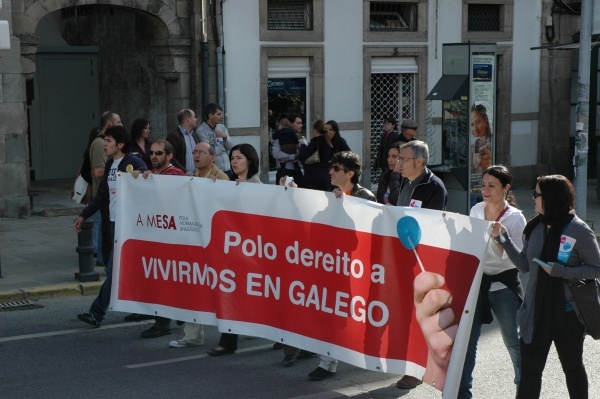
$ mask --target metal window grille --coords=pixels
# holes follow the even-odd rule
[[[370,31],[417,31],[417,18],[418,8],[416,3],[382,2],[370,1]]]
[[[268,0],[267,7],[267,26],[268,30],[294,30],[309,31],[313,30],[313,0]]]
[[[496,32],[500,31],[500,27],[501,5],[493,4],[468,4],[468,31],[473,32]]]
[[[386,73],[388,74],[371,74],[371,81],[371,166],[374,162],[378,152],[382,137],[383,127],[383,121],[388,115],[397,118],[399,127],[403,119],[415,119],[415,74],[408,73],[402,74]],[[376,184],[380,174],[380,170],[374,167],[371,174],[371,183]]]

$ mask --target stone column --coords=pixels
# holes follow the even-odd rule
[[[5,0],[0,15],[0,19],[8,20],[11,31],[11,49],[6,51],[0,51],[0,191],[0,217],[28,217],[30,212],[30,201],[28,195],[29,173],[29,161],[27,141],[27,123],[26,100],[25,79],[22,73],[21,58],[21,44],[19,39],[13,35],[13,28],[11,2]]]

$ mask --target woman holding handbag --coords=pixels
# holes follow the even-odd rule
[[[520,328],[521,378],[516,398],[540,398],[542,376],[551,344],[555,345],[566,379],[567,387],[571,398],[588,399],[588,380],[582,357],[585,329],[582,316],[573,297],[569,281],[600,278],[600,251],[594,234],[587,224],[576,216],[574,210],[574,188],[570,181],[562,175],[548,175],[539,178],[533,194],[537,215],[528,222],[524,230],[523,249],[519,250],[501,223],[494,223],[492,239],[501,246],[518,269],[529,274],[524,301],[517,314],[517,322]]]
[[[300,146],[298,159],[303,164],[304,172],[304,178],[300,187],[310,189],[322,191],[330,191],[329,160],[331,158],[333,146],[325,131],[325,124],[321,119],[313,123],[313,137],[308,145],[303,144]]]

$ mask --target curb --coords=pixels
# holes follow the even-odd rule
[[[0,302],[7,302],[23,300],[40,299],[54,297],[81,295],[94,295],[98,293],[102,285],[104,280],[103,281],[80,283],[75,283],[61,284],[20,289],[5,291],[0,291]]]

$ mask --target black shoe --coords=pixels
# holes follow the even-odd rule
[[[335,372],[332,372],[320,367],[317,367],[315,370],[308,374],[309,378],[312,380],[321,381],[331,377],[335,375]]]
[[[177,326],[180,326],[184,324],[186,322],[178,320],[176,322]]]
[[[87,313],[81,313],[83,314],[78,314],[77,317],[79,320],[91,325],[95,327],[99,327],[101,322],[96,319],[93,314]]]
[[[98,261],[96,261],[96,266],[99,267],[103,267],[106,265],[102,262]]]
[[[317,354],[313,352],[302,350],[300,350],[300,352],[297,357],[299,359],[303,359],[308,358],[315,357]]]
[[[397,388],[402,389],[413,389],[419,385],[422,384],[422,381],[415,377],[411,376],[405,375],[396,384]]]
[[[206,352],[211,356],[219,356],[224,355],[231,354],[235,353],[235,350],[233,350],[225,348],[220,349],[212,348],[214,349],[210,349]]]
[[[279,350],[283,348],[283,344],[279,342],[275,342],[273,345],[273,350]]]
[[[154,316],[142,314],[133,313],[124,317],[124,320],[130,322],[137,322],[145,320],[149,320],[154,318]]]
[[[163,336],[168,335],[171,333],[170,328],[163,328],[157,327],[153,325],[153,326],[146,330],[141,333],[141,337],[144,338],[155,338]]]
[[[282,360],[281,364],[286,367],[292,366],[296,361],[298,356],[298,354],[293,354],[295,355],[285,355],[283,360]]]

